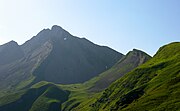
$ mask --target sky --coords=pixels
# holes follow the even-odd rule
[[[84,37],[97,44],[102,45],[108,46],[124,54],[131,50],[135,48],[146,52],[151,55],[155,54],[159,47],[171,42],[180,41],[180,0],[0,0],[0,45],[1,45],[12,40],[16,41],[20,45],[34,36],[44,28],[50,28],[54,25],[58,25],[60,26],[75,36]]]

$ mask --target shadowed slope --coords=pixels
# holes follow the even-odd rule
[[[108,87],[111,83],[120,78],[126,73],[127,73],[135,68],[139,65],[143,64],[144,63],[151,58],[149,55],[139,50],[133,49],[135,50],[131,51],[125,56],[117,63],[111,68],[98,76],[93,78],[90,80],[82,84],[63,85],[62,87],[66,89],[66,88],[73,92],[70,94],[70,98],[64,103],[63,104],[63,111],[68,111],[73,109],[80,105],[81,106],[86,105],[90,99],[87,98],[95,98],[94,96],[98,95],[98,91],[99,92]]]
[[[12,62],[14,62],[20,59],[24,56],[24,52],[22,51],[20,47],[16,42],[12,41],[10,42],[9,42],[5,44],[0,46],[0,68],[2,64],[3,65],[6,65]]]
[[[67,91],[62,90],[56,86],[51,84],[46,84],[48,85],[44,85],[41,87],[35,88],[31,88],[24,92],[19,92],[21,96],[21,97],[16,100],[16,101],[8,103],[8,104],[1,106],[0,107],[0,111],[34,111],[60,111],[61,109],[61,104],[68,99],[69,92]],[[14,95],[15,97],[18,93]],[[13,97],[12,95],[11,97]],[[5,97],[4,99],[6,99]]]
[[[113,66],[123,55],[107,47],[101,46],[94,44],[86,39],[82,38],[78,38],[71,35],[67,32],[60,28],[56,26],[54,26],[51,31],[50,33],[54,33],[48,35],[52,35],[51,36],[50,40],[53,47],[53,48],[51,52],[45,60],[39,66],[33,73],[34,74],[36,78],[35,82],[37,82],[43,80],[56,83],[68,84],[73,83],[79,83],[84,82],[88,80]],[[56,33],[58,34],[60,35],[56,35]]]
[[[131,51],[121,59],[120,60],[119,62],[115,64],[112,68],[107,71],[106,71],[100,75],[99,80],[98,80],[93,87],[91,87],[90,91],[100,91],[106,88],[113,82],[121,77],[125,74],[129,72],[138,66],[144,63],[150,59],[152,58],[147,54],[139,50],[135,49],[132,50],[134,51]]]
[[[89,110],[98,111],[102,111],[106,110],[117,111],[117,110],[124,111],[163,111],[175,111],[180,109],[180,96],[179,98],[180,90],[180,81],[179,83],[180,77],[180,43],[178,42],[176,43],[172,43],[165,46],[161,47],[157,53],[151,60],[125,75],[121,78],[115,82],[98,96],[96,98],[98,99],[93,99],[89,100],[90,102],[84,106],[79,105],[76,109],[84,111],[84,110],[89,111]]]
[[[20,89],[28,87],[42,80],[50,81],[50,82],[66,84],[73,83],[79,83],[88,80],[102,72],[108,69],[116,63],[124,55],[110,48],[103,46],[99,46],[91,42],[84,38],[80,38],[72,36],[71,34],[60,27],[55,25],[50,29],[45,29],[41,31],[35,36],[20,46],[15,42],[11,41],[11,42],[4,45],[0,46],[0,61],[1,59],[0,66],[0,97],[6,94],[7,91],[11,91],[13,92]]]

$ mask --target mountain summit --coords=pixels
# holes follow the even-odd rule
[[[73,36],[69,33],[60,27],[55,25],[49,30],[45,32],[42,31],[41,33],[46,33],[46,35],[37,35],[39,39],[42,36],[46,36],[46,38],[50,38],[45,42],[52,45],[52,49],[47,57],[37,68],[33,73],[36,78],[35,81],[39,81],[44,80],[52,82],[65,84],[74,83],[84,82],[102,72],[106,70],[115,64],[123,55],[107,47],[103,46],[99,46],[91,42],[84,38],[80,38]]]
[[[18,60],[23,57],[24,54],[20,47],[17,43],[18,42],[12,41],[9,42],[5,44],[0,46],[0,66],[3,65],[8,64],[17,60]]]
[[[79,38],[74,36],[59,26],[55,25],[50,29],[44,29],[31,39],[22,45],[18,45],[15,40],[0,46],[0,111],[70,111],[74,110],[81,111],[105,111],[103,110],[112,111],[142,111],[146,110],[161,111],[174,111],[180,109],[179,104],[180,96],[179,98],[180,78],[180,43],[178,42],[168,44],[160,48],[153,58],[149,56],[149,55],[142,51],[135,49],[129,52],[124,57],[124,55],[106,46],[99,46],[84,38]]]
[[[84,38],[79,38],[72,35],[68,32],[59,26],[55,25],[50,29],[44,29],[37,34],[37,35],[33,37],[22,45],[19,46],[16,42],[11,42],[4,45],[0,46],[0,60],[2,61],[0,64],[1,65],[0,70],[0,78],[2,79],[0,82],[1,85],[0,88],[8,86],[11,90],[14,86],[22,83],[22,81],[30,81],[22,85],[22,87],[28,84],[32,84],[41,81],[46,81],[50,82],[66,84],[75,83],[79,83],[84,82],[99,74],[113,66],[119,59],[124,55],[108,47],[104,46],[100,46],[95,44]]]

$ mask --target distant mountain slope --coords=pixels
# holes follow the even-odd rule
[[[74,37],[64,30],[57,26],[53,26],[51,32],[46,35],[50,36],[50,40],[53,47],[52,50],[48,56],[39,66],[33,73],[36,78],[36,82],[43,80],[56,83],[68,84],[73,83],[77,83],[84,82],[99,74],[113,66],[123,55],[107,47],[101,46],[96,45],[89,41],[87,39]]]
[[[44,29],[30,40],[20,46],[16,42],[12,41],[4,45],[0,46],[0,60],[4,61],[0,64],[0,111],[70,111],[146,111],[176,111],[180,110],[180,81],[180,42],[171,43],[160,48],[154,57],[152,58],[147,54],[139,50],[135,49],[131,51],[125,56],[107,47],[96,45],[84,38],[78,38],[73,36],[59,26],[54,26],[50,29]],[[75,84],[69,84],[71,83],[77,83]]]
[[[128,52],[125,56],[116,63],[112,68],[107,71],[103,72],[104,73],[100,75],[99,78],[93,87],[90,88],[90,91],[97,91],[101,90],[100,91],[106,88],[113,82],[121,77],[125,74],[129,72],[140,65],[144,63],[150,59],[152,58],[147,54],[139,50],[135,49],[133,49],[133,51]]]
[[[84,102],[87,104],[82,104],[76,108],[76,110],[81,111],[117,111],[171,111],[175,111],[180,110],[180,95],[179,97],[180,91],[180,42],[175,42],[177,43],[172,43],[161,47],[154,57],[151,60],[135,69],[121,78],[115,82],[98,96],[95,97],[88,100],[90,102]]]
[[[31,39],[23,44],[19,46],[16,42],[11,42],[4,45],[0,46],[0,60],[3,62],[0,62],[0,98],[2,93],[6,93],[7,90],[12,90],[10,91],[18,90],[23,88],[29,84],[33,84],[38,82],[42,80],[48,81],[56,83],[60,83],[64,84],[86,82],[84,81],[88,80],[102,72],[108,69],[116,63],[124,55],[110,48],[103,46],[99,46],[91,42],[84,38],[80,38],[73,36],[69,33],[60,27],[55,25],[50,29],[45,29],[41,31],[35,36]]]
[[[127,54],[114,65],[113,67],[99,75],[86,82],[82,84],[63,85],[62,87],[67,90],[71,91],[70,98],[64,103],[63,104],[63,108],[62,106],[63,111],[68,111],[73,109],[79,105],[82,106],[86,105],[91,99],[88,98],[96,98],[96,95],[98,95],[98,93],[102,91],[106,88],[113,82],[120,78],[125,74],[129,72],[140,65],[148,61],[148,60],[152,58],[147,54],[139,50],[135,49],[132,51],[131,51]]]
[[[60,85],[61,89],[68,90],[69,94],[69,95],[68,99],[67,99],[60,104],[59,104],[62,107],[53,107],[53,111],[59,111],[60,109],[64,111],[68,111],[78,106],[81,102],[86,100],[86,98],[92,97],[93,94],[94,96],[94,92],[101,91],[105,88],[107,88],[111,83],[119,78],[134,68],[150,59],[151,57],[145,53],[141,51],[134,49],[135,50],[131,51],[125,56],[115,65],[110,69],[106,71],[99,76],[92,79],[82,84],[80,84]],[[38,111],[43,109],[43,111],[52,111],[50,110],[53,105],[49,105],[51,104],[51,102],[46,102],[46,100],[49,101],[59,101],[62,99],[62,95],[59,99],[57,95],[53,98],[48,98],[44,96],[44,94],[37,95],[36,98],[34,98],[33,93],[31,97],[35,99],[35,100],[30,103],[31,107],[30,106],[25,109],[27,110],[34,111]],[[23,97],[28,94],[29,91],[35,89],[27,89],[27,90],[11,94],[12,95],[7,95],[1,98],[0,99],[0,108],[4,109],[5,107],[6,111],[8,107],[12,107],[12,104],[15,104],[17,108],[24,108],[18,102],[20,102],[17,100],[27,101],[25,102],[30,101]],[[39,88],[43,86],[47,86],[48,82],[44,82],[42,81],[32,86],[34,88]],[[52,95],[62,94],[60,92],[59,94],[57,90],[52,90],[50,91]],[[54,83],[54,86],[58,87],[57,83],[56,86]],[[17,98],[13,96],[18,95]],[[4,98],[9,98],[5,100],[4,102]],[[52,104],[56,104],[55,106],[58,105],[58,104],[54,103]],[[112,71],[111,69],[117,69]]]
[[[7,56],[6,57],[6,58],[9,57],[8,60],[12,60],[3,65],[0,66],[0,95],[1,97],[1,93],[6,93],[7,90],[9,90],[13,91],[17,89],[20,89],[26,86],[32,82],[34,78],[32,74],[36,68],[49,54],[52,48],[51,44],[47,41],[35,50],[30,53],[26,53],[23,48],[22,46],[18,46],[19,52],[13,48],[9,48],[15,51],[7,50],[5,52],[11,55]],[[21,50],[22,53],[23,52],[23,56],[18,58],[18,59],[13,60],[10,59],[17,56]],[[2,58],[0,58],[0,59],[4,59]],[[3,52],[2,55],[4,54]],[[14,45],[13,47],[15,47]]]
[[[103,89],[108,87],[112,82],[116,80],[122,76],[126,73],[150,59],[151,57],[145,53],[139,50],[133,49],[135,50],[131,51],[125,56],[115,65],[110,69],[107,71],[106,71],[99,76],[92,79],[82,84],[77,84],[61,85],[53,84],[54,86],[59,87],[64,90],[68,90],[69,94],[68,99],[62,102],[61,104],[62,104],[61,108],[57,108],[57,107],[52,111],[56,110],[59,111],[57,110],[67,111],[72,110],[88,98],[91,97],[98,91],[98,92],[103,90]],[[28,109],[31,111],[36,111],[44,109],[42,110],[44,111],[50,111],[51,103],[45,101],[45,100],[50,101],[52,101],[59,100],[58,96],[53,98],[48,98],[44,97],[44,94],[40,95],[37,95],[37,96],[34,101],[32,101],[30,109],[30,105]],[[21,93],[17,93],[9,95],[3,96],[5,97],[0,98],[0,109],[1,107],[4,108],[11,107],[12,103],[16,104],[16,107],[20,107],[24,108],[27,106],[21,106],[21,104],[17,104],[17,103],[20,98],[19,96],[21,96],[21,97],[28,94],[28,91],[21,91]],[[32,88],[39,88],[43,86],[43,87],[50,83],[43,81],[40,82],[32,86]],[[54,90],[51,90],[52,94],[58,94],[58,91]],[[2,100],[5,100],[2,98],[12,98],[7,102]],[[30,101],[32,100],[27,99],[26,98],[26,102]],[[14,95],[19,95],[16,97],[12,96]],[[116,69],[117,70],[112,70],[112,69]],[[29,89],[27,90],[31,90],[33,89]]]
[[[0,67],[3,65],[5,65],[18,60],[22,58],[24,56],[24,52],[22,51],[20,47],[16,42],[12,41],[10,42],[9,42],[5,44],[0,46]]]

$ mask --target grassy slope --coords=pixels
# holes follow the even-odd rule
[[[61,89],[57,86],[53,84],[44,82],[45,83],[38,84],[27,90],[24,90],[20,92],[18,92],[14,94],[9,95],[3,98],[1,98],[0,111],[42,111],[59,111],[61,104],[68,99],[69,93],[70,92]],[[10,98],[11,100],[7,99]],[[1,100],[5,99],[4,100],[4,101]],[[4,102],[5,104],[5,105],[3,104]],[[9,98],[6,98],[7,97]]]
[[[66,101],[67,101],[69,95],[69,91],[65,91],[60,89],[60,88],[55,85],[52,86],[47,88],[45,92],[40,96],[36,100],[33,104],[30,110],[31,111],[41,111],[39,110],[48,111],[59,111],[61,108],[61,104]]]
[[[90,98],[88,102],[85,102],[88,104],[82,104],[75,109],[73,110],[83,111],[87,110],[86,111],[90,110],[95,111],[99,110],[102,111],[114,110],[131,111],[143,111],[147,110],[147,111],[151,110],[153,111],[168,110],[175,111],[180,109],[180,81],[180,44],[179,42],[177,43],[172,43],[168,45],[161,47],[155,56],[151,60],[130,72],[115,82],[113,84],[100,94],[91,99]]]
[[[109,70],[90,80],[82,84],[63,85],[61,85],[62,88],[71,91],[70,97],[69,97],[68,101],[63,104],[63,109],[68,111],[80,104],[86,105],[87,103],[86,101],[92,100],[90,99],[95,97],[99,95],[98,91],[99,92],[106,88],[113,82],[122,76],[126,73],[138,66],[142,64],[151,58],[149,55],[141,51],[137,50],[134,49],[134,50],[130,52],[116,64]]]
[[[70,94],[67,101],[66,102],[62,101],[58,101],[62,99],[54,98],[50,98],[45,96],[45,91],[38,97],[33,101],[32,106],[30,111],[34,111],[42,109],[45,111],[50,110],[49,108],[51,107],[53,103],[57,103],[62,104],[61,110],[67,111],[71,110],[80,104],[87,104],[91,98],[99,95],[99,93],[94,93],[98,91],[93,89],[99,89],[99,91],[103,90],[104,87],[105,89],[108,85],[109,84],[114,81],[125,73],[131,70],[139,64],[141,64],[146,61],[151,58],[146,54],[144,52],[138,51],[136,50],[129,53],[112,68],[109,70],[90,80],[82,84],[77,84],[63,85],[59,85],[51,83],[44,81],[42,81],[36,84],[31,87],[33,89],[37,89],[46,85],[51,84],[52,84],[60,88],[61,89],[70,91]],[[0,106],[5,104],[15,102],[13,101],[18,101],[19,98],[28,92],[28,91],[24,90],[26,91],[18,92],[16,95],[18,94],[20,96],[15,96],[15,94],[12,94],[10,97],[9,95],[2,98],[0,98]],[[109,75],[115,78],[109,82],[102,87],[102,85],[100,86],[98,85],[105,82],[104,80],[109,77]],[[23,88],[26,83],[28,83],[34,79],[35,78],[33,78],[28,81],[23,82],[15,87],[18,89],[19,89]],[[6,100],[8,99],[3,100],[3,98],[7,98],[11,97],[11,99]],[[135,64],[133,63],[135,58],[136,61],[137,59],[137,63]],[[55,91],[54,93],[58,94],[56,90],[50,89]],[[128,66],[123,64],[129,64],[129,66]],[[121,64],[121,68],[118,68],[116,67],[120,67]],[[140,62],[140,61],[144,61],[141,63]]]
[[[116,63],[110,70],[106,71],[100,75],[100,76],[96,78],[97,80],[94,85],[90,88],[90,91],[98,91],[98,92],[103,90],[108,87],[111,83],[120,78],[125,74],[129,72],[133,69],[149,60],[150,59],[152,58],[147,54],[139,50],[135,49],[132,50],[134,51],[131,51],[125,56]]]

